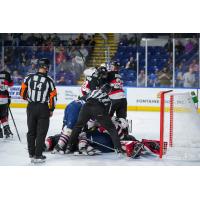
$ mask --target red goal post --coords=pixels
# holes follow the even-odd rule
[[[165,95],[168,93],[172,92],[174,90],[170,90],[166,91],[161,91],[158,95],[158,96],[160,99],[160,158],[162,158],[163,154],[163,150],[164,150],[168,147],[164,147],[164,120],[165,104]]]

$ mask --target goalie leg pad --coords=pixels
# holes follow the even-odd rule
[[[122,148],[126,153],[127,157],[130,157],[135,158],[140,156],[142,152],[143,148],[143,144],[141,142],[137,141],[121,141]]]
[[[160,141],[158,140],[154,140],[142,139],[142,142],[146,148],[147,147],[152,153],[159,155],[160,153]],[[164,142],[164,149],[163,154],[166,154],[167,148],[167,142]]]

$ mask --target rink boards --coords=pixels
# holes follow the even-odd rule
[[[159,111],[160,100],[157,96],[157,95],[160,91],[164,91],[172,89],[170,88],[141,88],[125,87],[125,91],[128,102],[128,111]],[[65,108],[67,104],[81,95],[80,88],[79,86],[57,86],[58,95],[58,99],[56,108],[60,108],[61,109]],[[20,87],[21,86],[15,86],[11,88],[10,92],[12,99],[11,107],[19,108],[23,108],[27,106],[27,102],[21,99],[19,95]],[[174,92],[179,92],[177,93],[196,91],[194,92],[198,95],[198,99],[200,99],[199,90],[199,89],[173,89]],[[198,105],[199,110],[200,110],[200,106]],[[168,104],[168,102],[165,103]]]

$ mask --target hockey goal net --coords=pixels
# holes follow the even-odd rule
[[[175,159],[180,160],[196,160],[200,159],[200,116],[196,107],[192,99],[190,92],[182,93],[176,93],[172,91],[164,91],[160,93],[160,158],[164,157],[165,158]]]

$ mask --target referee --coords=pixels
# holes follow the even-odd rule
[[[23,99],[28,101],[27,112],[27,120],[28,130],[27,137],[29,157],[31,158],[31,162],[36,163],[45,162],[46,157],[42,154],[46,136],[48,131],[49,125],[49,118],[53,115],[53,111],[54,111],[57,98],[57,94],[55,86],[53,80],[47,75],[49,68],[50,61],[46,58],[39,59],[39,69],[37,73],[31,74],[27,76],[21,86],[20,95]]]

